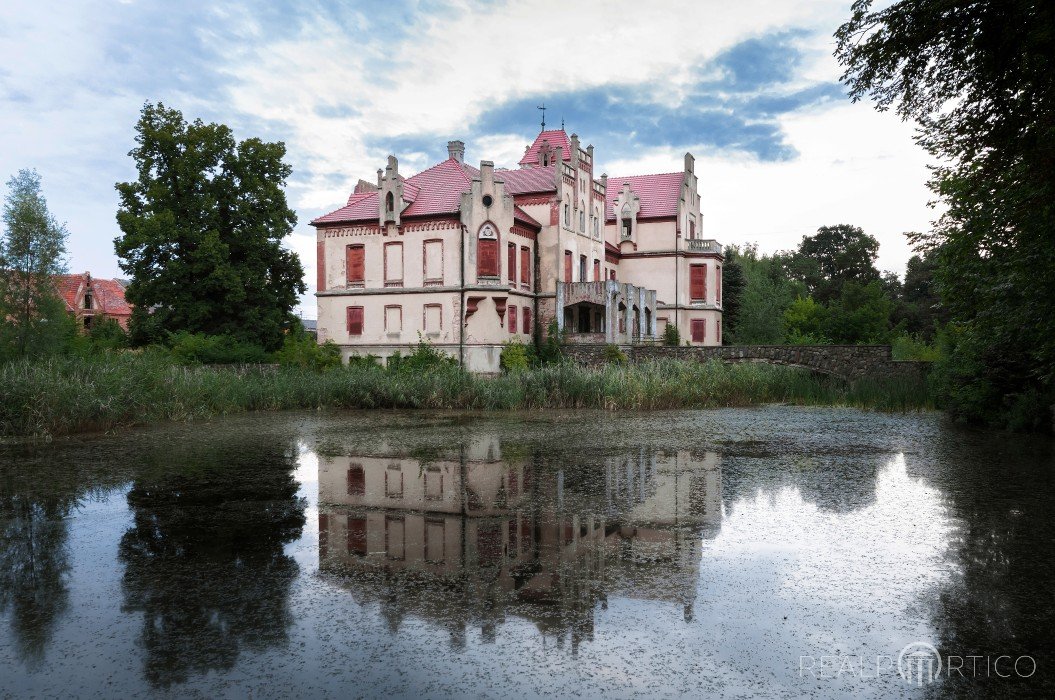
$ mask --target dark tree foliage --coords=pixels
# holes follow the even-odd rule
[[[296,254],[281,247],[282,240],[297,222],[282,189],[292,170],[284,161],[285,145],[252,138],[237,142],[228,126],[196,120],[188,124],[179,111],[147,103],[136,126],[138,146],[130,152],[139,173],[136,181],[116,184],[121,204],[116,218],[123,234],[114,241],[122,269],[132,278],[125,295],[137,307],[132,319],[133,342],[155,341],[162,332],[224,334],[273,350],[281,346],[283,333],[293,321],[291,310],[305,287],[302,267]]]
[[[905,331],[928,342],[933,341],[938,329],[948,322],[948,312],[942,303],[935,279],[938,262],[937,250],[928,250],[922,255],[915,255],[908,261],[904,282],[901,288],[900,302],[896,311],[896,320],[904,323]]]
[[[747,283],[742,265],[736,258],[737,249],[730,247],[726,249],[726,260],[722,270],[723,341],[724,344],[731,344],[737,326],[745,288]]]
[[[919,124],[918,142],[938,160],[930,185],[947,207],[932,233],[916,239],[922,249],[940,248],[935,276],[953,323],[943,374],[949,411],[965,420],[996,422],[1023,428],[1050,427],[1055,380],[1055,3],[1020,0],[903,0],[876,11],[869,0],[856,1],[850,19],[836,32],[836,55],[846,68],[843,78],[853,99],[873,98],[880,110],[891,109]]]
[[[263,439],[258,435],[244,435],[221,443],[209,442],[169,450],[162,463],[146,467],[127,495],[134,522],[122,538],[119,553],[124,566],[124,610],[143,613],[141,644],[145,652],[145,677],[154,687],[167,687],[211,670],[232,668],[243,650],[258,651],[286,645],[292,617],[288,604],[290,588],[300,569],[283,547],[299,536],[305,521],[303,500],[297,496],[298,485],[293,475],[297,453],[295,444],[280,436]]]
[[[881,277],[875,266],[879,245],[877,239],[865,233],[861,228],[845,224],[820,227],[814,236],[804,236],[796,254],[790,262],[792,276],[805,284],[811,296],[820,303],[827,303],[839,297],[843,285],[848,282],[867,284]]]

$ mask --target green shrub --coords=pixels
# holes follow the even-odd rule
[[[348,357],[347,366],[350,368],[381,368],[380,358],[378,356],[371,354],[365,355],[352,355]]]
[[[311,335],[290,333],[285,337],[283,347],[275,353],[275,359],[281,366],[292,366],[312,369],[318,371],[340,367],[341,363],[340,352],[338,346],[330,340],[320,345]]]
[[[563,352],[562,348],[564,340],[563,333],[559,328],[556,319],[552,319],[548,325],[545,337],[538,347],[537,357],[539,365],[547,365],[560,363],[563,359]]]
[[[128,347],[129,341],[128,334],[115,319],[107,317],[101,317],[94,320],[88,334],[93,349],[97,351],[114,350]]]
[[[607,344],[604,348],[602,356],[606,363],[613,364],[622,365],[627,363],[627,356],[616,344]]]
[[[419,333],[419,340],[414,352],[406,356],[397,353],[389,357],[387,367],[394,372],[402,372],[417,373],[456,368],[458,363],[456,359],[436,349]]]
[[[680,332],[677,325],[668,322],[665,327],[662,336],[662,345],[674,347],[680,346],[681,343]]]
[[[517,372],[527,370],[536,363],[533,350],[531,347],[524,344],[518,339],[513,339],[504,344],[500,357],[500,364],[503,371],[508,372]]]
[[[917,338],[907,335],[902,335],[895,338],[892,342],[892,358],[897,361],[923,361],[936,362],[942,358],[941,350],[937,344],[928,344]]]
[[[210,335],[181,332],[170,336],[169,343],[174,359],[184,364],[256,364],[269,362],[271,358],[264,349],[254,345],[242,342],[231,336],[225,335]]]

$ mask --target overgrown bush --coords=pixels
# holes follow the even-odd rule
[[[307,368],[320,371],[341,366],[341,358],[338,346],[330,340],[320,345],[311,335],[290,333],[286,337],[282,348],[276,352],[274,358],[280,365]]]
[[[606,344],[603,351],[602,356],[606,363],[621,365],[626,364],[628,359],[625,353],[615,344]]]
[[[937,344],[929,344],[917,338],[907,335],[902,335],[895,338],[892,342],[892,359],[899,361],[925,361],[934,362],[941,359],[941,350]]]
[[[456,368],[458,364],[456,359],[438,350],[419,334],[419,341],[414,352],[406,356],[402,356],[398,353],[389,357],[387,366],[390,371],[401,373],[419,373]]]
[[[674,347],[680,346],[681,343],[680,332],[676,324],[671,323],[667,323],[664,329],[662,336],[663,345]]]
[[[564,340],[563,333],[559,328],[556,319],[550,321],[547,327],[546,335],[538,345],[537,359],[539,365],[547,365],[560,363],[563,359],[563,352],[562,348]]]
[[[170,336],[169,343],[173,357],[179,362],[186,364],[251,364],[266,363],[271,360],[267,352],[258,346],[242,342],[231,336],[225,335],[208,335],[196,333],[181,332]]]
[[[535,353],[531,347],[524,344],[518,339],[513,339],[504,344],[500,357],[500,363],[501,367],[504,372],[517,372],[527,370],[536,363]]]

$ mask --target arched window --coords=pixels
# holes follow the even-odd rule
[[[394,213],[394,196],[392,192],[386,193],[385,203],[386,201],[386,213]]]
[[[621,224],[622,236],[624,239],[632,237],[632,212],[629,204],[624,204],[621,211]]]
[[[585,220],[585,206],[582,202],[580,204],[579,228],[581,233],[586,233]]]
[[[570,211],[570,206],[566,201],[564,204],[564,224],[566,228],[570,228],[571,224]]]
[[[486,223],[479,229],[477,248],[477,277],[498,277],[500,273],[499,268],[499,243],[497,230],[490,224]]]

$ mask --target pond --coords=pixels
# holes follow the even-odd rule
[[[938,414],[888,415],[849,409],[775,407],[651,413],[559,412],[491,415],[409,412],[283,413],[254,415],[0,448],[0,695],[130,696],[167,692],[181,696],[608,697],[752,696],[883,697],[996,694],[1055,695],[1055,522],[1051,497],[1055,452],[1049,439],[955,430]]]

